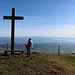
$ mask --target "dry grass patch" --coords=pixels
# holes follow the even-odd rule
[[[16,55],[12,56],[10,55],[6,57],[4,56],[0,56],[0,75],[75,75],[75,57],[74,59],[75,55],[75,54],[65,54],[61,55],[53,54],[47,54],[39,53],[33,52],[35,53],[31,53],[31,57],[26,57],[25,53],[24,55]]]

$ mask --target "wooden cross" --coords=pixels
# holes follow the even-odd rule
[[[10,19],[11,21],[11,54],[14,54],[14,36],[15,32],[14,34],[15,30],[15,20],[23,20],[23,17],[19,16],[15,16],[15,8],[12,8],[12,16],[3,16],[3,19]]]

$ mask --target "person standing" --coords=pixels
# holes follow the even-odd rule
[[[25,44],[27,51],[27,57],[30,57],[30,50],[33,45],[33,43],[31,39],[32,38],[29,38],[27,44]]]

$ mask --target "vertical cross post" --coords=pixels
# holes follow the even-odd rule
[[[14,31],[15,33],[14,29],[15,30],[14,24],[15,26],[15,22],[14,18],[15,14],[15,10],[16,9],[12,8],[12,19],[11,26],[12,24],[11,29],[11,54],[14,54]]]
[[[15,8],[12,8],[12,16],[3,16],[3,19],[10,19],[12,21],[11,24],[11,54],[14,54],[14,42],[15,30],[15,20],[23,20],[23,17],[17,16],[15,16]]]

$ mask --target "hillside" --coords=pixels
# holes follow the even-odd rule
[[[26,57],[25,53],[24,55],[16,55],[12,56],[10,55],[6,57],[1,55],[2,53],[0,55],[0,75],[75,75],[75,54],[65,54],[61,55],[53,54],[47,54],[39,53],[33,52],[35,53],[31,53],[31,57]]]

